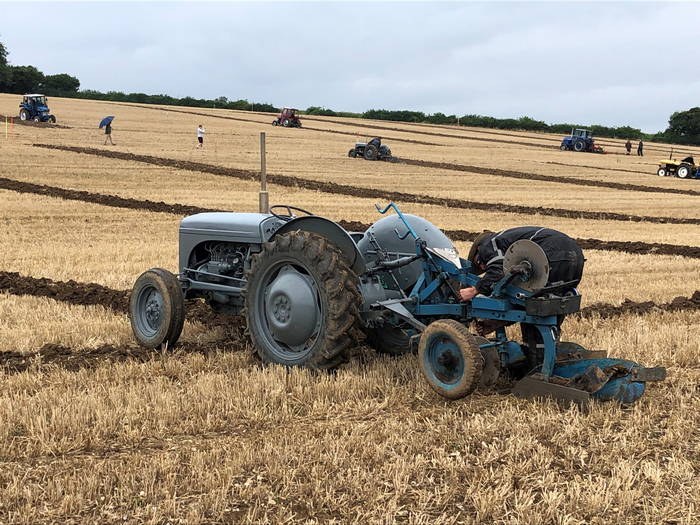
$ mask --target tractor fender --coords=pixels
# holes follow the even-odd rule
[[[365,272],[366,266],[364,259],[353,239],[349,233],[338,224],[328,219],[317,216],[301,216],[293,219],[282,226],[274,232],[270,239],[274,238],[274,236],[294,231],[304,231],[322,236],[337,246],[345,256],[353,271],[359,276]]]

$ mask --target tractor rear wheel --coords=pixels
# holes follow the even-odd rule
[[[289,127],[291,123],[289,119],[285,118],[282,122],[282,125],[285,127]]]
[[[160,268],[154,268],[145,272],[137,279],[132,290],[129,303],[129,314],[132,330],[136,339],[141,346],[148,348],[172,347],[178,340],[182,330],[185,318],[185,306],[183,292],[177,277],[167,270]]]
[[[252,256],[250,269],[247,273],[247,288],[245,302],[245,315],[248,329],[256,352],[264,362],[318,369],[332,369],[347,361],[347,351],[362,338],[359,310],[361,298],[357,285],[358,278],[350,268],[340,251],[322,236],[300,231],[293,231],[276,237],[262,246],[262,251]]]
[[[376,160],[378,155],[378,149],[373,145],[367,145],[365,148],[364,155],[364,159],[367,160]]]
[[[430,324],[422,334],[419,345],[419,360],[423,374],[432,389],[442,396],[448,399],[459,399],[471,394],[478,385],[481,378],[484,360],[480,351],[478,340],[470,334],[466,327],[457,321],[449,319],[441,319]]]
[[[20,112],[20,119],[21,121],[25,121],[29,120],[30,116],[27,110],[26,109],[22,109]]]
[[[391,326],[385,326],[377,328],[370,328],[365,330],[367,337],[367,344],[377,351],[377,352],[393,356],[397,356],[409,353],[411,349],[410,344],[410,337],[404,331],[399,328]]]
[[[677,169],[676,173],[678,177],[684,179],[688,178],[691,172],[691,166],[687,164],[681,164]]]
[[[667,171],[666,168],[662,167],[660,167],[657,171],[657,175],[661,177],[665,177],[667,175]]]
[[[579,140],[575,142],[573,147],[576,152],[583,152],[586,148],[585,142],[581,140]]]

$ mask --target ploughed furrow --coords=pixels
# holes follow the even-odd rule
[[[4,292],[16,295],[27,295],[47,297],[72,304],[99,304],[118,313],[125,313],[128,308],[129,291],[112,289],[93,283],[80,283],[72,280],[64,282],[43,278],[28,277],[12,272],[0,272],[0,293]],[[595,303],[584,308],[579,312],[572,315],[585,318],[598,317],[606,319],[628,314],[639,315],[655,313],[700,310],[700,290],[696,290],[690,297],[679,296],[667,303],[657,304],[651,301],[637,302],[626,299],[619,307],[608,303]],[[187,320],[203,322],[209,326],[220,326],[225,328],[226,341],[238,341],[239,345],[246,340],[244,322],[241,316],[234,318],[215,313],[200,301],[188,301],[187,310]],[[27,359],[27,355],[11,352],[0,354],[0,364],[6,359]],[[99,353],[113,354],[116,348],[109,345],[95,351]],[[156,351],[144,350],[129,346],[130,351],[140,351],[152,356]],[[56,345],[45,345],[50,347],[51,351],[56,353]],[[59,347],[58,355],[66,349]]]
[[[384,126],[377,124],[369,124],[353,122],[346,122],[338,120],[328,119],[323,119],[306,116],[302,116],[302,119],[348,126],[400,132],[423,135],[474,141],[479,141],[517,145],[521,145],[529,147],[535,147],[547,149],[559,149],[553,145],[540,144],[524,141],[515,141],[481,137],[469,137],[462,135],[458,135],[443,133],[393,127]],[[390,138],[382,136],[384,138]]]
[[[430,205],[461,209],[474,209],[489,212],[550,216],[577,219],[636,222],[645,222],[657,224],[700,224],[700,218],[684,218],[630,215],[612,212],[576,210],[473,201],[354,186],[325,181],[320,181],[284,175],[276,175],[268,174],[268,181],[281,186],[299,188],[339,195]],[[33,144],[39,147],[139,162],[231,177],[247,180],[257,180],[259,175],[256,171],[230,168],[182,160],[91,148],[44,144]]]
[[[680,188],[668,188],[604,181],[545,175],[494,168],[427,161],[414,159],[400,158],[399,162],[416,166],[473,173],[497,176],[501,177],[576,185],[583,186],[609,188],[619,190],[653,193],[674,194],[696,196],[700,196],[700,191]],[[572,166],[561,163],[550,162],[549,164],[557,164],[565,166]],[[631,170],[620,170],[635,173],[641,173]],[[578,167],[592,167],[590,166],[574,166]],[[608,169],[595,167],[595,169]]]
[[[163,351],[158,349],[148,349],[132,344],[115,346],[107,344],[95,348],[73,349],[57,344],[48,343],[42,346],[39,350],[29,353],[24,353],[13,351],[0,352],[0,370],[10,373],[20,373],[37,366],[50,365],[71,371],[95,368],[106,362],[121,362],[129,360],[140,362],[144,362],[163,356]],[[236,351],[242,349],[241,339],[226,339],[220,342],[209,343],[180,342],[174,351],[168,352],[172,354],[198,354],[207,355],[222,351]]]
[[[188,215],[205,211],[219,211],[217,210],[209,210],[201,207],[150,201],[119,197],[114,195],[95,193],[79,190],[74,190],[51,186],[29,183],[0,177],[0,188],[21,193],[27,193],[97,204],[113,207],[138,210],[143,210],[181,215]]]
[[[27,295],[38,297],[45,297],[76,305],[99,305],[120,313],[127,313],[129,292],[122,290],[116,290],[94,283],[82,283],[71,280],[67,281],[56,281],[46,278],[37,278],[21,275],[15,272],[0,272],[0,291],[18,296]]]
[[[4,123],[6,119],[13,119],[13,124],[25,126],[44,128],[61,129],[73,129],[69,126],[57,124],[53,124],[49,122],[35,122],[31,120],[23,121],[17,116],[7,116],[0,114],[0,118]]]
[[[156,107],[145,105],[119,104],[129,107],[137,107],[147,109],[162,111],[195,115],[210,118],[216,118],[226,120],[230,120],[253,123],[262,125],[266,125],[258,120],[232,116],[228,115],[219,115],[193,111]],[[432,146],[443,146],[440,144],[410,139],[394,137],[383,137],[389,141]],[[357,133],[309,127],[305,126],[298,129],[318,132],[340,134],[340,135],[356,137]]]
[[[73,190],[0,178],[0,189],[6,189],[21,193],[36,194],[65,199],[98,204],[112,207],[166,213],[182,216],[198,213],[215,211],[229,211],[220,209],[209,208],[126,198],[112,195]],[[577,238],[576,240],[583,249],[589,249],[620,252],[642,255],[663,255],[680,256],[700,259],[700,247],[636,241],[609,241],[591,238]],[[443,230],[454,241],[472,241],[479,233],[464,230]],[[362,222],[341,220],[337,222],[346,230],[361,232],[365,231],[371,225]]]
[[[650,173],[637,170],[628,169],[620,168],[611,168],[598,166],[584,165],[570,164],[561,162],[551,161],[547,161],[546,164],[562,166],[580,168],[584,168],[601,170],[606,171],[612,171],[630,173],[642,175],[650,175]]]

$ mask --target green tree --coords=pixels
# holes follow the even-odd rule
[[[2,42],[0,42],[0,67],[7,66],[7,58],[8,52],[6,48]]]
[[[80,82],[76,77],[63,73],[64,74],[49,75],[44,77],[43,86],[43,90],[47,95],[54,96],[63,96],[73,94],[79,90]]]
[[[700,107],[695,107],[686,111],[674,112],[669,119],[669,125],[665,133],[668,136],[680,142],[685,143],[700,144]]]
[[[6,66],[10,71],[11,76],[10,81],[10,92],[19,94],[24,93],[36,92],[41,86],[44,79],[43,73],[33,66]]]

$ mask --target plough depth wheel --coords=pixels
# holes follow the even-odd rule
[[[432,389],[442,396],[449,399],[459,399],[472,393],[479,383],[483,367],[483,361],[478,342],[465,326],[454,320],[446,319],[436,321],[430,324],[422,334],[419,345],[419,358],[422,372]]]

